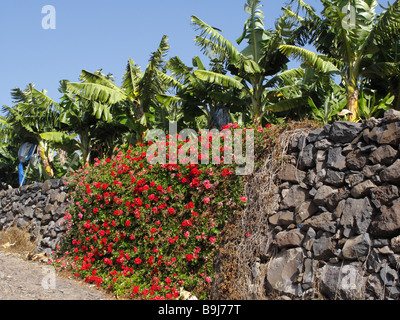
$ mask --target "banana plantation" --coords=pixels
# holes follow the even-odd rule
[[[169,122],[177,122],[178,129],[189,128],[196,130],[220,128],[230,122],[245,126],[264,126],[269,123],[277,124],[292,120],[313,119],[323,124],[342,119],[356,122],[381,115],[387,109],[400,109],[400,0],[392,1],[383,7],[375,0],[319,0],[324,8],[320,13],[302,0],[291,0],[282,8],[280,16],[274,18],[274,28],[265,28],[263,11],[268,5],[267,1],[247,0],[243,7],[248,17],[243,23],[243,31],[234,42],[228,41],[220,30],[194,15],[190,18],[196,34],[193,45],[198,47],[199,55],[194,57],[191,65],[185,65],[178,56],[169,57],[169,44],[167,35],[155,42],[154,52],[150,53],[147,67],[139,67],[131,57],[121,64],[121,70],[126,69],[122,79],[115,79],[112,74],[103,74],[101,70],[77,70],[79,83],[60,78],[59,85],[60,99],[56,101],[47,95],[46,90],[38,89],[31,82],[23,88],[11,89],[13,105],[2,107],[0,141],[0,188],[17,187],[21,184],[61,177],[85,165],[90,165],[95,159],[110,156],[118,146],[144,141],[148,130],[158,128],[167,132]],[[297,68],[289,68],[295,61]]]

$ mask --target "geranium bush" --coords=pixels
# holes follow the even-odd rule
[[[121,147],[113,157],[96,161],[93,166],[81,169],[72,176],[70,187],[73,204],[65,215],[70,229],[59,249],[60,257],[55,261],[55,265],[71,268],[76,276],[103,287],[120,296],[136,299],[177,299],[181,288],[192,293],[199,298],[206,299],[213,279],[213,255],[219,240],[219,234],[229,216],[242,209],[247,204],[243,192],[242,177],[235,174],[235,163],[225,164],[223,155],[208,164],[189,163],[189,156],[176,164],[150,164],[147,157],[148,149],[154,143],[150,143]],[[211,156],[211,136],[197,140],[209,154],[197,154],[198,159]],[[193,140],[188,139],[183,141],[178,140],[176,159],[184,153],[185,145]],[[224,136],[220,135],[220,151],[233,147],[224,145]],[[223,129],[233,129],[239,126],[230,124]],[[171,144],[167,141],[167,159]]]

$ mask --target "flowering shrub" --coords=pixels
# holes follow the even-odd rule
[[[84,278],[86,282],[93,283],[106,288],[117,295],[137,299],[178,299],[180,287],[191,292],[200,298],[206,299],[213,277],[213,260],[214,248],[218,244],[219,234],[229,216],[242,209],[247,200],[243,193],[241,177],[234,174],[235,164],[224,164],[224,158],[220,157],[218,164],[196,164],[185,160],[177,164],[149,164],[145,154],[153,142],[149,143],[123,147],[111,158],[96,161],[92,167],[84,168],[73,174],[70,184],[72,192],[73,203],[65,217],[68,221],[69,230],[58,252],[63,255],[54,262],[58,265],[66,266],[72,269],[76,276]],[[178,141],[177,153],[181,155],[186,143],[193,142],[188,139],[184,141]],[[197,140],[209,151],[211,138],[204,139]],[[224,146],[224,136],[220,138],[221,150],[230,146]],[[210,154],[199,154],[197,159],[201,159]],[[224,129],[238,127],[230,124]]]

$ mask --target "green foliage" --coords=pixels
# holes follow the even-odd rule
[[[222,157],[213,158],[212,164],[195,164],[212,154],[210,142],[217,143],[210,137],[216,137],[223,150],[233,147],[224,144],[223,133],[216,135],[202,138],[187,140],[180,136],[174,144],[170,139],[166,153],[179,164],[149,164],[160,144],[139,144],[116,150],[116,154],[109,158],[96,161],[92,167],[79,170],[71,176],[70,185],[74,202],[66,214],[70,230],[61,248],[62,257],[55,261],[56,265],[70,267],[75,275],[103,287],[120,296],[136,299],[178,299],[180,287],[189,291],[201,299],[207,299],[213,275],[213,257],[220,233],[230,216],[243,209],[247,198],[242,197],[243,189],[241,177],[234,174],[235,164],[225,164]],[[204,146],[203,153],[195,153],[195,163],[189,161],[188,146]],[[169,149],[174,145],[177,146],[177,153]]]
[[[376,102],[376,92],[374,91],[367,93],[363,90],[361,90],[360,93],[359,105],[360,115],[362,117],[365,119],[369,119],[372,117],[377,117],[385,111],[390,109],[394,100],[394,96],[389,93],[383,98]]]

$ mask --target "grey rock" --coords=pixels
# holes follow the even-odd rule
[[[304,180],[304,184],[305,183],[310,186],[313,186],[317,175],[315,168],[307,171],[306,176]]]
[[[374,220],[371,224],[371,229],[370,233],[375,237],[393,237],[398,235],[400,231],[400,199],[396,199],[398,200],[393,201],[393,205],[391,207],[383,206],[380,208],[381,212]]]
[[[274,258],[269,262],[266,274],[266,284],[267,292],[275,292],[281,294],[288,294],[301,297],[302,293],[301,285],[294,283],[293,279],[296,279],[302,271],[304,258],[305,258],[304,250],[301,248],[293,248],[291,249],[283,250]]]
[[[294,212],[288,210],[284,210],[279,212],[278,225],[280,225],[284,227],[287,227],[295,222],[294,216]]]
[[[395,123],[391,123],[380,126],[374,127],[371,131],[368,137],[369,139],[378,143],[379,144],[388,144],[396,146],[400,143],[400,122],[393,122]]]
[[[51,181],[50,180],[46,180],[43,184],[41,190],[42,193],[46,192],[51,189],[52,185]]]
[[[382,238],[380,239],[373,239],[372,242],[372,247],[376,248],[380,248],[385,246],[389,246],[390,242],[389,239]]]
[[[373,301],[374,300],[384,300],[385,295],[385,291],[382,280],[380,278],[377,274],[373,274],[368,277],[366,285],[366,293],[370,295]]]
[[[281,210],[285,210],[290,208],[294,208],[301,204],[303,202],[308,198],[308,191],[298,185],[295,185],[291,187],[286,195],[283,199],[281,203],[280,208]]]
[[[386,123],[396,122],[400,121],[400,111],[392,109],[385,111],[383,119],[383,122]]]
[[[303,170],[315,166],[315,155],[317,151],[313,144],[308,144],[301,150],[300,151],[298,163],[299,164],[299,168]]]
[[[339,171],[328,169],[325,178],[325,183],[336,187],[340,187],[344,185],[344,181],[345,173]]]
[[[377,208],[379,208],[384,205],[386,206],[390,206],[392,205],[392,201],[399,198],[399,191],[397,187],[393,185],[383,185],[385,186],[380,186],[372,189],[371,192],[371,200]]]
[[[337,192],[337,189],[329,186],[323,185],[317,191],[313,199],[313,202],[318,206],[324,206],[326,203],[327,198],[332,195],[332,194]]]
[[[320,286],[321,293],[331,300],[364,300],[364,291],[360,289],[365,287],[366,279],[364,276],[361,263],[353,262],[353,263],[342,265],[327,264],[319,269],[317,276]]]
[[[351,189],[351,193],[352,197],[357,198],[359,198],[370,195],[371,188],[372,189],[378,187],[370,180],[366,180],[356,185]]]
[[[326,199],[326,203],[328,210],[334,212],[336,217],[340,217],[340,216],[342,212],[342,208],[339,208],[338,206],[340,202],[348,198],[350,194],[350,191],[342,188],[337,190],[337,192],[333,193]],[[340,209],[340,214],[338,210],[338,209]]]
[[[311,227],[309,228],[308,228],[307,232],[303,241],[303,247],[308,251],[312,250],[312,246],[314,242],[316,237],[316,233],[314,229]]]
[[[336,232],[336,222],[332,213],[328,211],[327,211],[320,214],[312,216],[312,217],[304,221],[303,223],[302,230],[306,230],[310,227],[311,227],[316,230],[322,230],[327,232],[334,233]]]
[[[57,206],[52,205],[48,204],[50,205],[45,206],[44,210],[43,210],[45,215],[50,214],[48,215],[53,215],[55,211],[56,207]]]
[[[400,235],[396,237],[394,237],[390,240],[390,244],[392,249],[395,253],[399,253],[400,251]]]
[[[61,185],[61,179],[50,179],[51,187],[54,189],[59,188]]]
[[[32,207],[24,207],[22,208],[21,209],[21,213],[24,217],[32,219],[34,215],[34,209],[33,211]]]
[[[330,168],[335,170],[342,171],[346,169],[346,157],[342,155],[342,148],[338,147],[334,148],[328,149],[327,161],[326,162],[327,168]]]
[[[50,214],[47,214],[43,215],[43,216],[41,220],[41,224],[43,225],[47,225],[52,219],[52,216]]]
[[[319,150],[325,150],[333,146],[333,143],[327,139],[323,138],[325,139],[319,140],[321,141],[316,141],[314,144],[315,148]]]
[[[276,234],[275,237],[275,241],[278,246],[280,249],[285,248],[297,247],[301,246],[302,242],[304,238],[304,234],[300,229],[296,228],[288,231],[282,231]]]
[[[381,180],[385,182],[393,183],[397,183],[400,182],[400,159],[398,159],[390,166],[381,171],[380,176]]]
[[[297,169],[294,165],[290,164],[286,165],[285,165],[279,173],[278,178],[283,181],[287,181],[293,183],[298,183],[303,182],[306,176],[306,172]]]
[[[359,260],[365,258],[369,252],[369,251],[371,244],[371,240],[368,233],[365,233],[360,235],[353,238],[347,240],[344,245],[342,251],[343,256],[345,259],[349,259],[353,260],[355,259]]]
[[[305,290],[309,289],[309,288],[313,287],[314,283],[314,271],[317,267],[313,260],[311,259],[305,259],[304,262],[304,270],[302,282],[302,289]]]
[[[334,246],[334,245],[332,237],[327,236],[329,235],[324,234],[324,235],[314,241],[312,247],[313,254],[315,259],[322,260],[326,260],[326,261],[333,256]]]
[[[330,129],[329,136],[330,139],[335,142],[342,143],[349,143],[353,141],[362,131],[366,126],[364,124],[345,121],[336,121],[338,122],[333,123]]]
[[[350,152],[349,152],[347,156],[346,157],[346,166],[351,170],[361,171],[367,163],[368,161],[366,154],[365,154],[359,150],[354,150]]]
[[[27,225],[28,227],[28,225],[30,221],[30,219],[25,218],[21,217],[23,218],[18,218],[17,221],[17,227],[20,228],[25,228]]]
[[[383,264],[386,261],[383,255],[379,253],[379,251],[375,248],[373,248],[367,257],[366,264],[367,271],[371,273],[378,273],[380,270]]]
[[[398,273],[387,264],[384,264],[381,269],[380,272],[380,276],[385,286],[391,286],[395,285],[398,279]]]
[[[364,175],[361,173],[348,173],[345,177],[345,181],[349,186],[351,188],[360,183],[363,181],[364,181]]]
[[[309,134],[307,137],[307,142],[312,143],[319,141],[327,137],[327,132],[323,129],[317,129],[313,131],[309,133]]]
[[[344,204],[343,211],[341,216],[340,223],[344,228],[344,233],[343,233],[345,237],[350,237],[355,234],[361,234],[367,232],[372,219],[372,216],[374,211],[369,199],[366,197],[362,199],[358,199],[348,198]]]
[[[369,179],[378,174],[381,170],[385,168],[386,167],[380,164],[376,164],[374,165],[367,165],[362,169],[362,173],[365,177]]]
[[[370,154],[369,159],[373,164],[378,164],[391,165],[395,161],[399,154],[399,152],[389,145],[382,145],[376,150]]]
[[[310,200],[306,200],[296,207],[295,212],[295,221],[296,225],[299,225],[305,220],[314,214],[318,211],[318,207]]]

